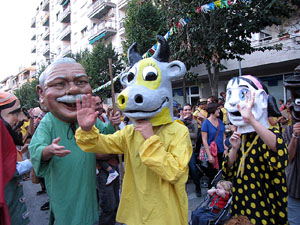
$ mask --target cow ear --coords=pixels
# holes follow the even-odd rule
[[[168,65],[168,76],[171,81],[176,80],[181,78],[185,75],[186,71],[186,67],[185,66],[182,62],[176,60],[171,62]]]

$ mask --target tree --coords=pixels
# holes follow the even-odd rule
[[[289,0],[269,0],[265,1],[255,0],[241,0],[236,3],[229,6],[223,5],[223,8],[214,6],[211,6],[215,8],[206,13],[201,11],[199,7],[209,3],[215,4],[210,0],[188,0],[162,0],[160,3],[168,19],[168,23],[170,27],[175,27],[177,32],[170,37],[169,41],[173,58],[177,58],[184,62],[188,70],[200,64],[205,64],[206,68],[208,72],[209,80],[213,95],[217,95],[217,88],[219,71],[225,68],[222,64],[221,60],[237,59],[242,60],[241,55],[250,54],[256,51],[263,51],[277,47],[279,46],[258,48],[252,48],[250,39],[252,34],[259,32],[267,26],[282,24],[284,18],[290,17],[295,10],[295,6],[293,6]],[[184,27],[177,22],[181,19],[187,19],[189,20]],[[300,5],[299,1],[293,0],[294,4]],[[220,3],[231,2],[221,0]]]
[[[27,109],[34,108],[39,106],[39,97],[36,90],[36,87],[39,83],[38,79],[41,73],[45,70],[46,66],[42,65],[40,69],[38,71],[36,76],[31,82],[27,82],[18,89],[15,90],[14,93],[18,99],[19,99],[22,106]]]
[[[140,54],[143,54],[157,42],[156,38],[157,34],[164,35],[167,31],[167,25],[164,14],[159,8],[154,6],[151,1],[147,0],[143,1],[139,0],[130,0],[128,3],[128,7],[126,11],[126,15],[124,24],[126,41],[122,42],[124,52],[127,52],[127,50],[135,41],[137,44],[137,49]]]
[[[118,74],[120,74],[125,67],[121,61],[118,53],[113,49],[111,42],[107,46],[102,42],[97,42],[91,52],[87,50],[87,49],[71,56],[84,67],[90,79],[91,88],[95,89],[106,83],[110,80],[108,58],[112,58],[112,70],[114,78]],[[111,86],[97,91],[97,93],[101,98],[111,97]],[[120,82],[116,81],[114,84],[115,92],[120,92],[121,88],[122,88]]]

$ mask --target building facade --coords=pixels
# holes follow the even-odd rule
[[[32,19],[31,27],[33,31],[32,36],[32,51],[33,57],[32,65],[39,67],[43,65],[47,65],[58,57],[62,57],[70,53],[76,53],[86,49],[92,49],[94,44],[99,40],[104,40],[104,44],[111,42],[115,49],[121,54],[122,50],[121,42],[124,37],[124,30],[123,25],[127,0],[42,0],[36,9],[36,13]]]
[[[112,43],[116,51],[122,54],[122,47],[121,43],[125,36],[125,31],[123,24],[128,0],[42,0],[36,7],[36,12],[32,19],[31,25],[32,31],[32,66],[39,68],[44,65],[47,65],[58,57],[62,57],[70,53],[77,53],[87,48],[91,50],[97,41],[102,40],[106,43]],[[260,77],[269,89],[271,94],[277,99],[287,99],[289,96],[283,86],[284,77],[297,73],[293,70],[300,64],[300,18],[298,13],[292,19],[288,20],[281,26],[274,26],[266,28],[258,34],[254,34],[251,40],[253,47],[259,47],[273,45],[277,44],[282,46],[282,51],[275,51],[256,52],[250,55],[241,56],[245,59],[239,63],[237,60],[229,60],[222,63],[228,68],[220,72],[218,92],[225,91],[227,83],[233,76],[238,76],[240,69],[243,75],[249,74]],[[199,78],[196,83],[186,82],[185,89],[188,103],[195,104],[200,97],[207,97],[211,95],[207,72],[204,65],[200,65],[192,69],[193,72],[197,73]],[[174,99],[183,106],[183,82],[180,80],[173,83],[173,91]],[[9,82],[15,82],[8,79],[2,82],[2,86],[8,86],[3,84]]]
[[[299,12],[281,26],[276,26],[268,27],[259,33],[252,36],[251,42],[253,47],[259,47],[279,45],[282,46],[282,50],[278,51],[274,50],[261,52],[255,52],[250,55],[240,56],[244,59],[240,63],[236,60],[221,61],[228,68],[219,72],[218,93],[226,90],[227,83],[232,77],[239,76],[239,69],[242,75],[251,75],[259,77],[269,89],[270,94],[274,96],[277,100],[282,99],[285,101],[289,98],[289,93],[284,89],[283,82],[286,77],[293,75],[300,75],[300,72],[295,70],[296,67],[300,65],[300,16]],[[186,83],[186,90],[187,102],[194,105],[200,97],[205,98],[211,96],[211,91],[208,79],[208,73],[206,70],[205,65],[200,65],[191,69],[191,71],[197,73],[199,78],[196,83]],[[181,104],[183,104],[183,94],[182,81],[178,81],[173,84],[173,96],[175,100]]]

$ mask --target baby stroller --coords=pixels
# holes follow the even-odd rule
[[[232,199],[232,197],[231,195],[227,203],[223,209],[221,209],[215,218],[209,221],[208,225],[221,225],[225,223],[230,217],[230,207]],[[209,206],[213,199],[208,193],[205,198],[200,204],[193,212],[197,211],[200,207],[204,207],[209,208]],[[222,180],[222,170],[219,170],[217,174],[214,178],[211,184],[213,187],[216,187],[217,183],[221,180]],[[192,220],[190,220],[188,225],[192,225]]]

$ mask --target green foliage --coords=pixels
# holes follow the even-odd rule
[[[34,108],[39,106],[39,97],[36,90],[36,87],[39,83],[38,79],[41,74],[46,68],[45,64],[44,66],[43,64],[38,70],[35,78],[30,82],[28,82],[23,85],[18,89],[15,90],[14,93],[20,101],[22,106],[27,109]]]
[[[184,27],[177,30],[176,34],[172,35],[169,41],[173,58],[179,59],[184,62],[188,69],[203,63],[206,65],[208,72],[213,77],[209,77],[212,89],[217,87],[217,75],[218,71],[223,69],[225,65],[222,65],[221,60],[236,59],[241,59],[240,56],[251,53],[255,51],[264,51],[272,47],[252,48],[250,39],[252,34],[259,32],[267,26],[282,24],[284,18],[288,18],[296,7],[289,5],[290,0],[268,0],[264,1],[256,0],[252,0],[250,5],[250,2],[237,1],[238,3],[227,8],[217,8],[206,13],[202,12],[198,14],[195,9],[199,6],[213,2],[212,0],[189,1],[185,0],[162,0],[161,3],[164,8],[166,14],[170,25],[175,27],[177,22],[182,18],[186,18],[189,13],[192,20]]]
[[[84,67],[90,79],[90,83],[93,89],[94,89],[110,81],[109,66],[108,59],[112,57],[112,69],[113,77],[121,73],[124,68],[125,68],[121,61],[118,53],[113,48],[111,43],[106,46],[103,42],[97,42],[90,53],[87,49],[71,56]],[[102,98],[111,97],[111,88],[110,86],[97,92],[97,95],[101,96]],[[121,85],[119,80],[114,83],[114,88],[116,93],[121,91]]]
[[[39,102],[38,99],[39,99],[38,95],[36,91],[36,87],[38,84],[38,79],[34,79],[31,83],[28,82],[23,85],[22,86],[22,87],[16,90],[15,91],[14,93],[20,101],[22,106],[27,109],[34,108],[39,106]]]
[[[156,38],[157,34],[164,35],[167,31],[167,25],[163,11],[157,7],[154,6],[151,1],[130,0],[128,3],[128,7],[126,11],[126,15],[124,24],[126,41],[122,42],[124,52],[126,52],[130,45],[136,42],[138,51],[141,54],[143,54],[149,49],[157,42]]]

